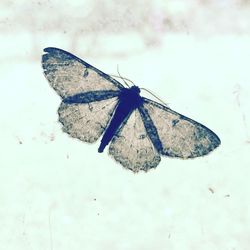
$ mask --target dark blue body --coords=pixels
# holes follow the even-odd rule
[[[118,97],[119,99],[115,112],[102,138],[100,146],[98,149],[98,152],[103,152],[104,148],[108,145],[112,138],[123,122],[132,112],[134,110],[140,106],[143,102],[142,98],[139,93],[140,93],[140,89],[136,86],[132,86],[131,88],[123,88],[120,93]]]

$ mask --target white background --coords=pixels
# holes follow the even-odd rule
[[[2,1],[0,5],[0,82],[1,86],[0,147],[0,245],[3,250],[67,250],[101,250],[108,249],[131,250],[173,249],[234,250],[245,250],[250,248],[250,203],[249,199],[250,157],[250,100],[250,2],[241,0],[215,1],[148,1],[69,1]],[[116,74],[117,63],[122,75],[132,80],[141,87],[148,88],[164,100],[173,109],[204,124],[217,133],[222,142],[220,147],[207,156],[190,160],[171,159],[164,157],[157,168],[148,172],[135,174],[122,168],[105,153],[97,154],[98,143],[90,146],[72,138],[62,132],[57,115],[60,99],[43,76],[41,65],[42,49],[50,46],[65,49],[107,73]]]

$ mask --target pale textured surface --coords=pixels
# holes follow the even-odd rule
[[[121,128],[113,138],[109,147],[109,153],[114,159],[120,163],[125,167],[135,172],[137,172],[141,170],[146,171],[157,166],[160,161],[160,157],[153,145],[146,132],[140,115],[138,110],[135,110],[130,116],[124,126],[121,127]]]
[[[160,142],[162,146],[162,154],[172,157],[188,158],[192,158],[205,155],[217,147],[220,143],[219,139],[212,131],[200,124],[192,120],[181,115],[170,109],[151,101],[146,101],[143,106],[147,111],[155,126],[157,130]]]
[[[91,68],[86,66],[71,55],[60,50],[52,49],[52,53],[47,53],[43,55],[42,65],[44,69],[44,73],[47,79],[60,96],[65,97],[74,95],[79,93],[83,93],[91,91],[106,90],[119,90],[119,88],[112,83],[101,75]]]
[[[105,100],[96,102],[92,102],[88,104],[66,104],[62,102],[58,110],[59,117],[59,121],[63,124],[63,131],[69,134],[73,137],[77,138],[85,142],[93,143],[99,138],[105,129],[112,115],[114,110],[117,103],[117,98],[113,98]]]

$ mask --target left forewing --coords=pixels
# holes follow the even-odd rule
[[[213,150],[220,145],[220,140],[216,134],[209,129],[203,125],[176,112],[162,105],[148,99],[144,98],[144,104],[140,108],[140,113],[143,119],[144,125],[151,140],[157,149],[160,154],[166,155],[172,157],[188,158],[192,158],[208,154],[209,152]]]
[[[51,85],[62,98],[73,96],[77,94],[82,93],[97,91],[118,91],[124,87],[117,81],[108,75],[89,64],[79,58],[68,52],[57,48],[45,48],[43,52],[47,52],[42,56],[42,67],[43,67],[45,76]]]
[[[135,172],[142,171],[140,170],[146,171],[157,166],[160,161],[160,157],[153,145],[145,130],[141,117],[138,110],[134,110],[126,122],[125,120],[121,127],[114,136],[111,142],[109,149],[109,153],[117,162],[121,163],[124,167],[129,169]]]

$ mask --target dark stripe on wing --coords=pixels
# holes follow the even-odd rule
[[[142,118],[147,134],[151,140],[158,152],[161,153],[163,150],[162,144],[159,137],[157,130],[147,110],[141,105],[138,109]]]
[[[120,91],[105,90],[103,91],[92,91],[84,93],[82,93],[67,97],[63,99],[63,102],[69,104],[84,103],[88,103],[93,102],[100,101],[116,97],[119,95]]]

